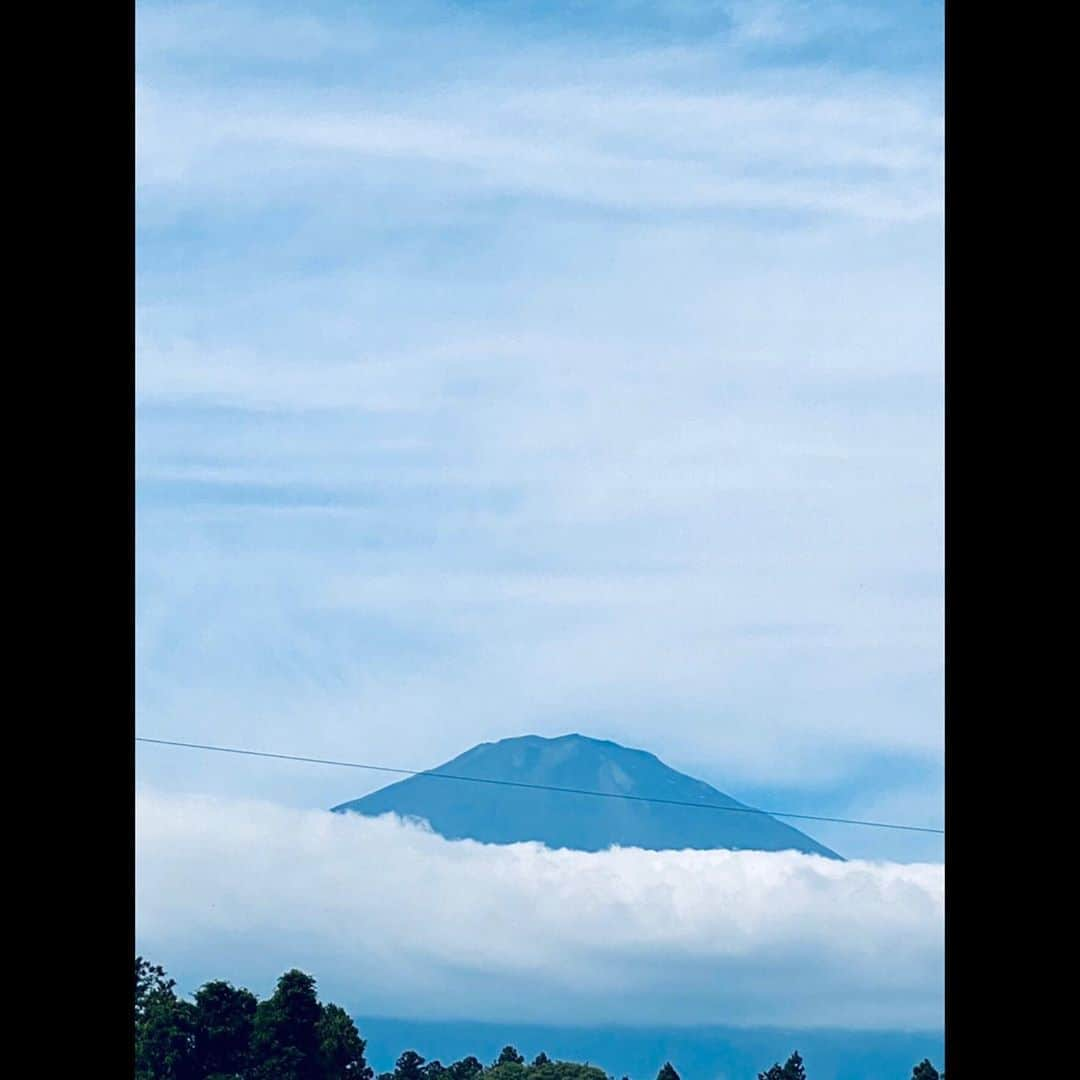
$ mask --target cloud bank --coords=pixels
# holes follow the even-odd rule
[[[532,843],[504,847],[449,841],[396,818],[367,819],[258,803],[143,791],[137,797],[137,948],[178,976],[185,991],[212,977],[226,977],[266,994],[279,972],[295,965],[316,974],[323,994],[356,1014],[571,1024],[638,1023],[902,1029],[939,1027],[943,1004],[944,867],[935,864],[843,863],[791,853],[655,852],[627,849],[597,854],[549,850]]]

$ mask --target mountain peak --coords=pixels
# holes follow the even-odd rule
[[[333,808],[335,812],[355,812],[371,816],[391,813],[427,821],[433,830],[448,839],[472,839],[496,845],[535,840],[549,847],[596,851],[616,846],[653,850],[704,849],[792,850],[834,858],[841,857],[798,830],[732,799],[708,784],[670,768],[652,753],[574,732],[552,738],[529,734],[481,743],[423,775],[414,776]],[[470,784],[439,778],[440,773],[508,784]],[[600,799],[586,791],[609,796]]]

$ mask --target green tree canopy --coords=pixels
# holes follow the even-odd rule
[[[321,1080],[320,1036],[318,1027],[322,1011],[317,999],[314,978],[294,968],[280,977],[273,996],[257,1005],[252,1038],[252,1080]]]
[[[196,1029],[193,1006],[172,996],[154,997],[147,1005],[136,1033],[135,1046],[135,1074],[138,1080],[202,1080],[195,1058],[195,1035]]]
[[[257,1005],[256,997],[245,989],[236,989],[226,981],[213,981],[207,983],[196,992],[194,1009],[195,1031],[194,1039],[195,1057],[200,1075],[233,1077],[244,1073],[248,1067],[251,1039]]]
[[[531,1070],[529,1066],[516,1062],[509,1062],[497,1063],[493,1065],[483,1073],[483,1080],[540,1080],[543,1075],[543,1067],[538,1071]]]
[[[475,1057],[470,1055],[448,1066],[449,1080],[472,1080],[484,1071],[482,1063]]]
[[[393,1075],[394,1080],[423,1080],[425,1059],[414,1051],[408,1049],[398,1058]]]
[[[193,1006],[178,999],[174,991],[175,981],[167,977],[163,967],[152,965],[141,957],[135,957],[133,1011],[135,1053],[135,1075],[138,1080],[198,1080],[194,1043],[196,1027]]]
[[[150,1000],[163,995],[174,996],[175,981],[167,977],[164,967],[153,965],[140,956],[136,956],[134,975],[134,1007],[136,1024],[144,1013]]]
[[[162,968],[136,956],[134,975],[135,1080],[375,1080],[365,1057],[366,1045],[349,1015],[339,1005],[319,1003],[314,978],[295,969],[282,974],[271,997],[261,1002],[250,992],[222,980],[207,982],[195,993],[193,1002],[178,999],[173,981]],[[408,1049],[398,1058],[394,1071],[380,1074],[377,1080],[612,1080],[603,1070],[587,1063],[553,1061],[541,1051],[529,1066],[514,1046],[506,1046],[488,1069],[472,1055],[444,1067],[438,1060],[428,1063],[416,1052]],[[658,1075],[658,1080],[680,1080],[669,1062]]]
[[[561,1061],[549,1061],[543,1065],[526,1069],[527,1080],[611,1080],[604,1071],[592,1065]],[[515,1068],[515,1066],[504,1066],[501,1068]]]
[[[373,1071],[365,1060],[366,1041],[361,1038],[353,1021],[341,1007],[334,1004],[326,1004],[321,1007],[321,1013],[316,1028],[322,1080],[372,1080]]]

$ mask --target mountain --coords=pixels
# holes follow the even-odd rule
[[[549,847],[598,852],[614,845],[652,850],[707,849],[793,850],[837,859],[841,857],[798,830],[764,814],[744,812],[749,808],[703,782],[671,769],[651,753],[575,734],[550,739],[531,735],[481,744],[421,776],[414,776],[333,808],[335,812],[354,812],[370,816],[391,813],[426,820],[434,831],[449,839],[471,839],[495,845],[537,840]],[[733,808],[736,812],[508,786],[437,779],[440,774],[563,788]]]
[[[512,1044],[529,1060],[542,1049],[554,1060],[593,1062],[613,1076],[655,1077],[664,1061],[671,1061],[682,1077],[751,1079],[773,1062],[783,1062],[796,1047],[808,1065],[811,1080],[899,1080],[911,1076],[913,1063],[929,1057],[940,1069],[945,1059],[943,1031],[895,1031],[824,1029],[735,1028],[685,1026],[664,1028],[641,1024],[620,1027],[544,1026],[519,1023],[356,1017],[357,1024],[367,1043],[367,1059],[377,1072],[392,1070],[402,1047],[410,1047],[429,1060],[456,1061],[473,1054],[486,1062],[495,1060],[503,1046]]]

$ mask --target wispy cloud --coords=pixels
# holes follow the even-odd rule
[[[918,100],[906,101],[887,89],[865,88],[860,93],[809,84],[802,93],[728,92],[705,96],[618,91],[601,86],[533,91],[503,88],[495,102],[471,87],[389,110],[358,100],[294,109],[263,95],[245,100],[155,101],[144,124],[161,134],[144,136],[140,169],[144,190],[158,197],[163,186],[183,197],[200,190],[205,198],[259,176],[264,198],[277,187],[279,202],[295,201],[297,185],[322,180],[331,170],[339,181],[352,171],[365,185],[381,178],[386,185],[400,180],[394,164],[426,169],[425,186],[460,198],[539,197],[632,213],[752,210],[851,215],[882,222],[939,218],[942,180],[941,117]]]
[[[427,767],[486,737],[579,728],[645,746],[739,794],[741,785],[837,786],[843,800],[868,760],[917,759],[935,790],[941,766],[942,595],[942,116],[938,70],[891,60],[890,41],[934,39],[936,14],[786,4],[546,5],[241,6],[142,4],[138,16],[138,691],[141,728]],[[303,798],[329,804],[311,780]]]

